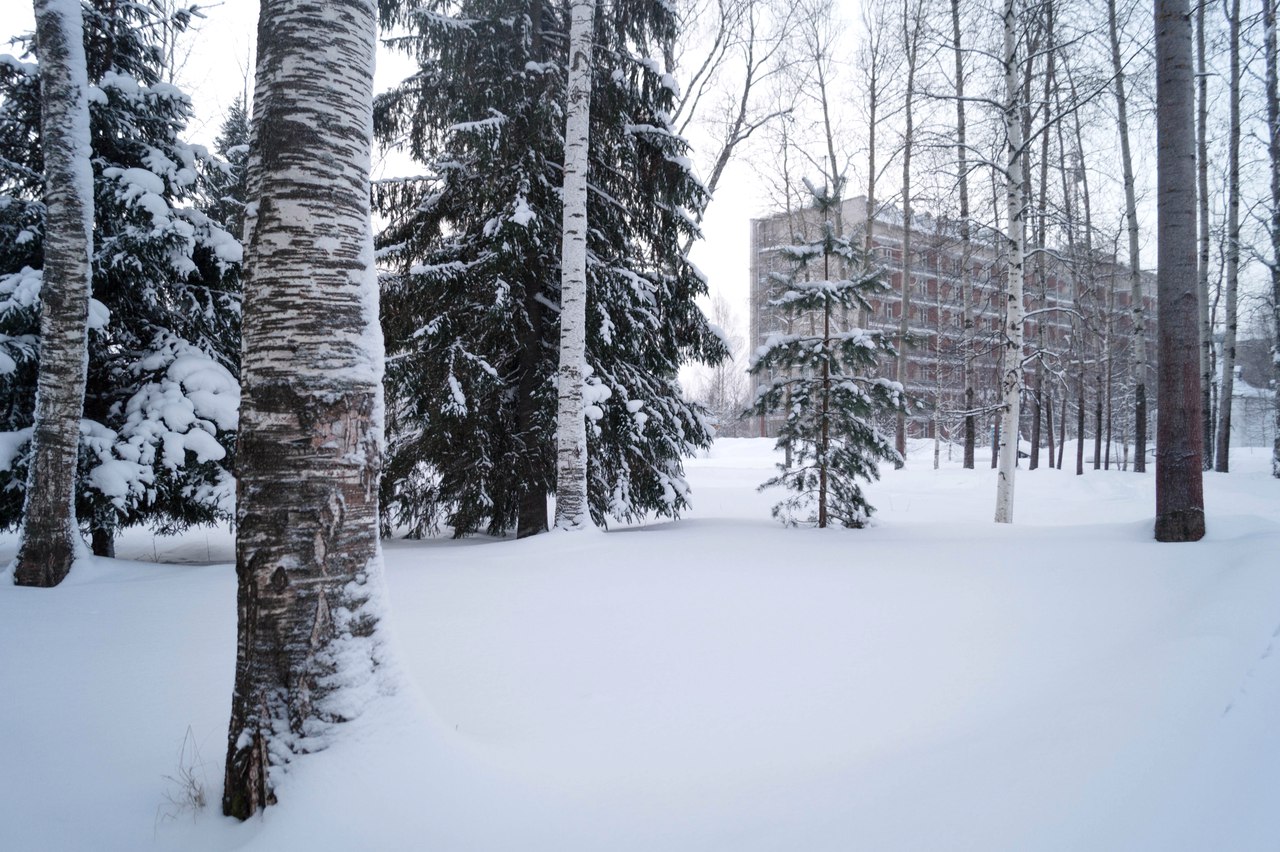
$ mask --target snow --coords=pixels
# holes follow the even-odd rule
[[[116,560],[92,559],[53,591],[0,586],[0,822],[5,848],[53,850],[584,850],[878,850],[1258,852],[1280,848],[1280,653],[1278,482],[1268,476],[1269,450],[1233,448],[1233,473],[1205,475],[1209,536],[1197,545],[1157,545],[1151,538],[1154,477],[1120,472],[1022,471],[1015,525],[992,525],[995,471],[959,469],[958,451],[934,472],[930,445],[915,445],[907,466],[866,488],[878,512],[868,530],[793,530],[769,519],[772,496],[755,492],[778,460],[768,440],[720,440],[708,456],[687,462],[694,509],[683,519],[590,535],[386,542],[387,592],[394,659],[412,686],[368,705],[327,751],[297,759],[279,787],[280,804],[242,826],[216,815],[234,661],[235,581],[230,533],[197,528],[176,539],[126,531]],[[169,802],[188,742],[199,751],[191,766],[212,804],[196,813]],[[0,536],[0,564],[13,555],[15,538]]]

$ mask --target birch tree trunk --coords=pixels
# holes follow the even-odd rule
[[[592,526],[587,493],[588,460],[583,392],[586,375],[587,235],[589,126],[595,0],[571,0],[563,198],[563,226],[560,358],[558,375],[556,529],[575,530]]]
[[[1003,35],[1004,41],[1003,66],[1005,89],[1004,119],[1006,138],[1005,186],[1007,211],[1007,258],[1006,309],[1003,348],[1001,442],[999,457],[995,519],[996,523],[1012,523],[1020,414],[1023,344],[1025,238],[1024,157],[1016,44],[1016,16],[1014,0],[1005,0],[1003,10]]]
[[[1193,137],[1188,131],[1193,125],[1191,27],[1187,0],[1155,0],[1155,24],[1157,73],[1158,219],[1158,330],[1159,348],[1155,539],[1166,542],[1199,540],[1205,533],[1201,456],[1203,452],[1198,381],[1199,361],[1195,194],[1195,155]]]
[[[1263,6],[1265,80],[1270,176],[1270,200],[1269,233],[1271,248],[1270,276],[1274,337],[1272,352],[1276,393],[1280,395],[1280,87],[1278,83],[1277,12],[1275,0],[1262,0]],[[1280,479],[1280,397],[1276,401],[1276,430],[1273,448],[1272,475]]]
[[[46,228],[41,296],[40,354],[31,460],[24,500],[21,541],[14,569],[14,580],[18,585],[53,587],[62,581],[84,549],[75,514],[75,479],[87,370],[87,325],[92,273],[93,176],[91,171],[87,73],[80,6],[76,0],[36,0],[34,7],[41,90],[42,153],[45,165]]]
[[[1197,103],[1197,173],[1199,224],[1198,298],[1201,341],[1200,365],[1204,453],[1202,463],[1205,470],[1212,470],[1214,445],[1214,415],[1212,401],[1213,371],[1213,329],[1210,312],[1209,281],[1210,247],[1210,201],[1209,197],[1207,132],[1208,124],[1208,81],[1206,51],[1205,12],[1207,4],[1203,2],[1196,5]]]
[[[369,699],[389,689],[380,620],[381,574],[377,497],[382,437],[382,347],[371,231],[369,180],[376,8],[372,0],[332,0],[321,15],[305,0],[263,0],[259,19],[243,311],[242,400],[238,453],[237,557],[239,629],[223,801],[223,813],[244,819],[275,801],[272,774],[296,756],[323,748],[337,724],[359,715]]]
[[[1240,192],[1239,169],[1240,137],[1240,0],[1230,0],[1228,13],[1229,35],[1229,115],[1227,225],[1226,234],[1225,331],[1221,362],[1222,375],[1219,396],[1214,470],[1228,473],[1231,435],[1231,414],[1236,354],[1238,315],[1238,281],[1240,246]]]
[[[961,350],[965,407],[963,468],[972,470],[975,465],[976,417],[974,410],[976,402],[976,375],[974,359],[974,336],[975,332],[972,273],[972,250],[969,199],[967,133],[965,102],[965,81],[960,20],[959,0],[951,0],[952,41],[955,63],[955,84],[957,119],[956,127],[961,253],[960,283],[962,306],[962,327]]]
[[[1145,472],[1147,407],[1146,378],[1147,365],[1145,316],[1140,261],[1139,230],[1128,118],[1128,107],[1124,68],[1120,50],[1116,0],[1107,0],[1109,32],[1118,124],[1128,237],[1128,271],[1130,286],[1130,309],[1132,317],[1131,373],[1134,384],[1134,472]]]

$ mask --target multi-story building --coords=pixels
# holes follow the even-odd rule
[[[927,437],[939,430],[944,438],[957,437],[967,411],[974,411],[989,440],[995,421],[1004,337],[1004,243],[1000,235],[982,229],[971,235],[969,257],[973,332],[967,353],[963,323],[962,242],[955,222],[922,215],[914,217],[910,234],[910,279],[904,385],[911,403],[907,419],[908,437]],[[1061,431],[1063,406],[1070,397],[1069,434],[1075,434],[1076,401],[1083,392],[1089,414],[1088,432],[1093,433],[1099,400],[1118,444],[1132,431],[1130,406],[1125,404],[1133,326],[1127,269],[1107,255],[1062,249],[1031,253],[1026,263],[1024,347],[1026,400],[1023,439],[1032,435],[1032,419],[1043,415]],[[789,270],[777,248],[814,238],[820,224],[813,209],[752,220],[750,338],[753,351],[775,332],[806,333],[804,318],[788,321],[769,303],[784,291]],[[882,268],[889,288],[862,317],[841,317],[844,328],[857,324],[898,337],[903,306],[903,224],[900,212],[886,207],[877,214],[872,231],[874,261]],[[858,196],[843,202],[841,230],[866,237],[866,199]],[[1154,276],[1146,275],[1144,291],[1148,341],[1154,340]],[[976,394],[971,407],[964,400],[964,361],[972,360]],[[880,365],[881,375],[898,379],[896,359],[886,358]],[[760,417],[757,435],[775,435],[777,422]],[[1147,351],[1153,365],[1155,348],[1149,341]],[[1147,382],[1154,397],[1154,369]]]

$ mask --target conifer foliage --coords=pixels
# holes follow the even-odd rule
[[[389,42],[415,58],[420,70],[375,103],[375,132],[385,144],[400,145],[425,167],[424,176],[376,184],[377,207],[392,223],[379,237],[381,261],[393,271],[382,278],[383,318],[387,344],[388,454],[383,491],[391,520],[421,535],[443,521],[458,535],[474,532],[532,534],[547,529],[546,497],[555,487],[555,415],[561,244],[561,201],[568,22],[564,6],[539,0],[464,0],[460,5],[405,0],[384,6],[383,25],[401,33]],[[688,502],[681,457],[711,441],[703,409],[685,400],[675,377],[683,359],[718,360],[725,351],[695,304],[706,283],[680,252],[706,196],[691,172],[683,141],[669,126],[675,83],[650,56],[661,56],[675,34],[675,17],[666,3],[633,0],[598,9],[590,129],[586,411],[589,459],[588,496],[593,521],[677,514]]]
[[[228,515],[235,494],[228,461],[236,426],[240,245],[219,223],[192,206],[200,190],[203,151],[179,140],[192,111],[190,101],[177,87],[163,82],[157,6],[91,0],[82,4],[88,73],[95,220],[87,384],[77,486],[77,514],[94,532],[95,552],[110,553],[112,529],[145,522],[167,530]],[[13,56],[0,57],[0,155],[9,165],[0,176],[0,431],[0,525],[13,526],[20,520],[38,361],[38,293],[41,286],[45,212],[41,196],[38,65]],[[185,27],[192,11],[177,10],[173,24]]]
[[[787,451],[787,461],[779,465],[779,475],[762,484],[761,490],[778,485],[794,493],[773,507],[773,515],[789,525],[864,527],[872,512],[858,481],[877,480],[879,461],[902,462],[891,441],[876,425],[878,417],[902,406],[902,385],[874,375],[879,356],[895,353],[887,335],[858,328],[836,330],[837,319],[867,305],[866,295],[888,289],[878,269],[867,273],[861,250],[836,230],[832,219],[839,206],[839,194],[808,185],[821,222],[819,239],[807,243],[782,247],[778,250],[791,266],[789,274],[774,273],[785,292],[771,303],[792,319],[813,320],[811,334],[773,334],[756,353],[749,372],[763,380],[749,414],[764,416],[781,412],[785,417],[776,446]],[[861,277],[844,277],[856,271]]]

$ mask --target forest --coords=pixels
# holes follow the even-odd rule
[[[1280,759],[1277,581],[1267,569],[1280,535],[1275,499],[1280,468],[1280,110],[1274,1],[1100,0],[862,0],[618,0],[343,0],[187,6],[176,0],[37,0],[0,54],[0,557],[0,683],[4,688],[0,822],[19,848],[919,849],[1266,849],[1280,842]]]

